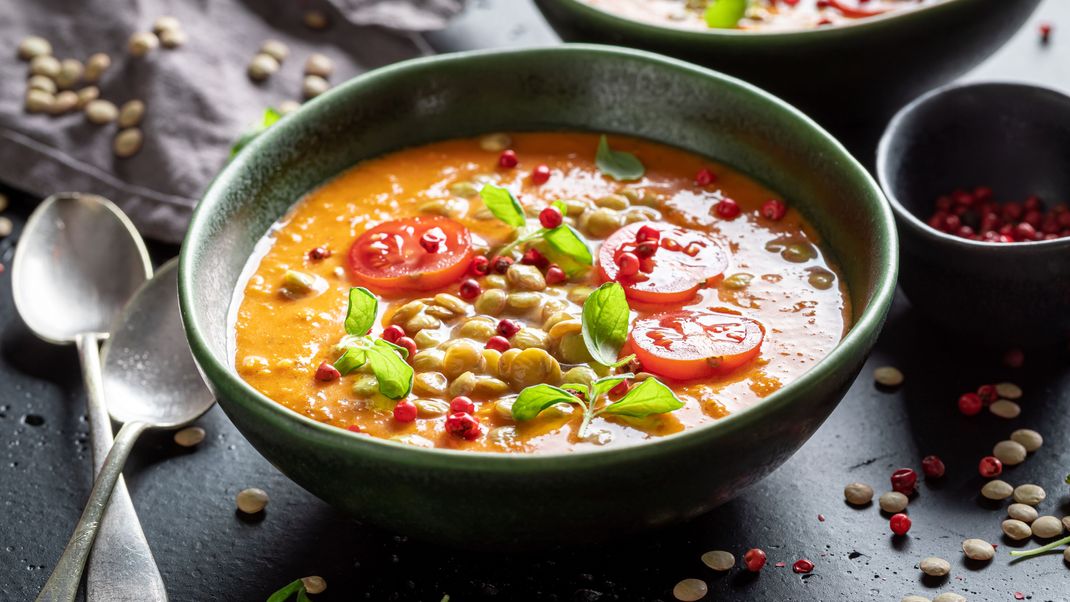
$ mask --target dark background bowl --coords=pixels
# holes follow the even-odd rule
[[[851,384],[878,334],[894,293],[897,247],[892,215],[874,180],[836,141],[793,108],[753,87],[695,66],[643,52],[594,46],[562,46],[527,50],[451,55],[406,62],[359,77],[318,98],[262,134],[217,177],[199,205],[183,247],[180,274],[181,306],[193,353],[225,412],[253,446],[290,478],[334,506],[392,530],[457,545],[492,547],[596,541],[648,527],[678,522],[710,510],[779,466],[817,430]],[[511,129],[590,130],[635,135],[721,159],[779,191],[813,223],[841,268],[853,305],[853,325],[839,346],[807,373],[755,405],[709,425],[639,445],[568,454],[521,455],[425,449],[359,435],[312,420],[266,398],[237,377],[228,348],[228,309],[248,257],[269,227],[303,194],[363,159],[424,142]]]
[[[901,286],[913,304],[935,323],[985,343],[1006,346],[1040,344],[1067,340],[1070,330],[1070,238],[1022,243],[986,243],[954,237],[927,226],[926,219],[933,213],[935,199],[956,189],[990,186],[997,200],[1021,200],[1034,193],[1048,204],[1070,201],[1070,97],[1055,90],[1030,85],[1009,83],[976,83],[946,87],[926,95],[904,108],[890,123],[880,143],[877,160],[877,174],[895,213],[901,240]]]
[[[633,21],[592,7],[580,0],[535,0],[544,17],[565,41],[608,43],[649,50],[684,59],[742,78],[787,100],[828,128],[860,156],[868,156],[876,140],[869,137],[874,129],[860,126],[885,123],[897,109],[921,93],[955,78],[988,57],[1017,31],[1037,6],[1040,0],[947,0],[933,5],[864,20],[848,25],[789,32],[746,32],[731,30],[686,30]]]

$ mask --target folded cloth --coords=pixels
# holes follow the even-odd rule
[[[329,0],[351,23],[363,25],[377,25],[390,28],[414,31],[423,31],[436,30],[445,27],[449,19],[463,8],[463,2],[459,0]]]
[[[0,21],[0,37],[8,41],[9,54],[0,58],[0,181],[41,197],[60,191],[83,191],[101,194],[122,206],[145,236],[168,242],[181,241],[195,202],[227,159],[231,145],[247,128],[259,121],[264,110],[288,99],[301,100],[305,58],[316,51],[333,60],[332,84],[372,68],[428,53],[426,43],[415,33],[353,24],[327,1],[263,0],[36,0],[11,4]],[[118,105],[136,98],[148,107],[140,126],[145,139],[139,152],[128,158],[117,158],[112,145],[119,126],[91,124],[80,110],[56,116],[26,112],[25,101],[28,64],[17,57],[14,46],[29,34],[49,39],[55,57],[82,60],[97,52],[108,53],[112,62],[98,84],[101,97]],[[375,9],[373,0],[334,0],[352,17],[363,15],[366,23],[388,24],[395,16],[398,27],[424,26],[445,18],[448,0],[385,0],[386,6]],[[157,17],[176,16],[188,39],[180,48],[156,48],[143,57],[132,57],[126,47],[132,33],[151,30]],[[261,83],[254,82],[246,74],[250,61],[267,39],[281,40],[290,49],[278,72]],[[307,10],[320,10],[327,18],[327,26],[319,30],[305,26],[304,17]]]

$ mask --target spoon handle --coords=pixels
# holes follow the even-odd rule
[[[93,547],[88,564],[86,584],[86,602],[167,602],[166,589],[122,477],[116,485],[100,526],[101,536]],[[112,445],[111,419],[107,411],[102,381],[98,334],[86,334],[78,337],[77,342],[86,392],[94,473],[99,472]]]
[[[83,570],[107,504],[125,463],[138,437],[149,426],[141,422],[128,422],[120,429],[91,490],[88,502],[70,539],[51,575],[36,599],[39,602],[73,602],[77,594]]]

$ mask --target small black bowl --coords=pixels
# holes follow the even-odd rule
[[[1070,331],[1070,238],[1018,243],[990,243],[955,237],[928,226],[926,219],[933,213],[935,199],[956,189],[989,186],[996,200],[1020,200],[1035,194],[1048,204],[1070,201],[1070,96],[1048,88],[1014,83],[991,82],[954,85],[932,91],[903,108],[890,122],[880,142],[877,155],[877,176],[895,214],[901,242],[901,273],[899,282],[913,305],[938,324],[988,344],[1006,346],[1031,345],[1065,341]]]

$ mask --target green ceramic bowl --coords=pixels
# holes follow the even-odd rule
[[[448,55],[405,62],[363,75],[332,90],[272,127],[229,164],[211,185],[197,209],[183,247],[179,278],[183,316],[193,353],[222,408],[253,445],[288,477],[334,506],[377,525],[415,536],[461,546],[489,547],[598,541],[635,530],[685,520],[714,508],[777,467],[812,435],[845,393],[875,341],[892,298],[897,266],[897,245],[892,215],[875,181],[835,140],[790,106],[749,85],[690,64],[642,52],[598,46],[568,45],[549,48]],[[640,445],[559,455],[515,455],[422,449],[355,434],[311,420],[271,401],[238,378],[228,346],[228,311],[248,257],[267,229],[303,194],[361,160],[413,145],[494,131],[550,129],[613,132],[656,140],[721,160],[767,183],[812,220],[841,264],[854,308],[854,326],[835,350],[808,373],[755,406],[707,426]]]
[[[659,52],[738,76],[784,98],[836,132],[858,134],[858,124],[876,125],[875,134],[895,110],[923,92],[952,79],[988,57],[1019,29],[1040,0],[944,0],[915,10],[892,13],[846,25],[788,32],[748,32],[721,29],[689,30],[656,25],[624,18],[586,4],[583,0],[536,0],[536,4],[554,29],[565,41],[607,43]]]

